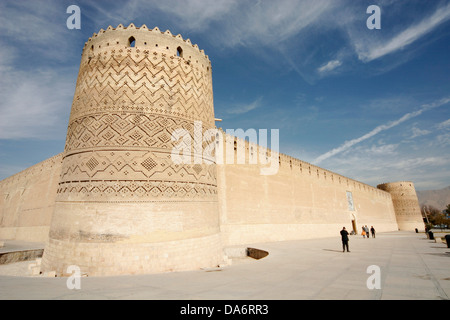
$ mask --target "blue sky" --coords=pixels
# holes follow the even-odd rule
[[[212,61],[215,111],[217,117],[224,120],[217,125],[225,129],[279,129],[281,152],[374,186],[380,183],[402,180],[412,180],[418,190],[437,189],[450,185],[450,1],[419,1],[283,0],[275,1],[201,0],[129,1],[1,0],[0,9],[0,180],[63,151],[68,121],[83,45],[92,34],[111,25],[145,24],[150,28],[158,27],[190,39],[206,52]],[[66,8],[75,4],[81,8],[81,30],[68,30]],[[366,23],[369,16],[365,11],[372,4],[381,8],[381,29],[368,30]]]

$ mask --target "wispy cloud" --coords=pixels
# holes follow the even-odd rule
[[[416,188],[424,188],[428,187],[430,183],[435,186],[442,187],[448,186],[448,177],[450,173],[450,157],[439,152],[435,152],[436,149],[427,149],[423,154],[419,154],[411,149],[409,143],[382,144],[384,143],[368,144],[370,145],[361,144],[349,149],[334,157],[327,162],[327,168],[331,170],[363,182],[373,186],[386,182],[407,180],[414,181]]]
[[[449,146],[450,144],[450,133],[443,133],[445,134],[438,135],[436,138],[437,142],[440,147]]]
[[[369,148],[365,151],[366,155],[373,156],[377,156],[391,154],[395,153],[398,147],[398,144],[386,144],[384,145],[374,145]]]
[[[318,68],[318,72],[322,74],[325,73],[329,72],[333,70],[342,65],[342,62],[338,60],[331,60],[326,64]]]
[[[183,31],[183,36],[200,37],[221,50],[244,48],[254,50],[255,54],[269,62],[288,65],[308,82],[313,83],[320,77],[326,77],[333,71],[345,72],[354,67],[353,61],[355,50],[360,62],[369,62],[406,47],[430,32],[450,18],[450,5],[438,7],[431,15],[418,21],[413,21],[410,27],[401,30],[392,37],[390,31],[377,38],[367,37],[365,23],[361,28],[361,18],[366,17],[364,4],[346,0],[295,0],[259,1],[217,0],[212,4],[204,0],[185,0],[181,6],[179,0],[132,0],[124,2],[112,3],[107,6],[93,2],[86,5],[95,9],[97,15],[88,17],[93,21],[101,21],[103,27],[113,24],[143,21],[149,25],[149,17],[163,16],[172,32]],[[315,46],[320,38],[330,46],[325,52]],[[387,66],[380,67],[383,71],[402,63],[398,61],[393,61]],[[393,6],[392,1],[378,1],[384,9]],[[330,29],[340,39],[335,42],[329,40]],[[280,56],[274,60],[274,53]]]
[[[437,127],[437,128],[441,130],[444,129],[450,129],[450,119],[447,120],[438,124]]]
[[[56,133],[63,136],[67,125],[66,118],[69,112],[75,86],[77,65],[65,66],[65,62],[79,61],[80,43],[75,40],[82,36],[80,32],[70,32],[66,26],[66,20],[68,16],[66,12],[67,2],[52,0],[42,1],[5,1],[0,4],[0,31],[1,35],[0,44],[0,139],[54,139]]]
[[[422,105],[417,111],[411,112],[406,114],[400,118],[394,121],[378,126],[366,134],[358,138],[356,138],[346,142],[340,146],[325,153],[315,159],[312,163],[318,164],[323,161],[337,154],[349,149],[353,146],[374,136],[381,132],[392,128],[412,118],[416,117],[420,115],[424,112],[434,108],[439,107],[446,104],[450,102],[450,97],[448,98],[444,98],[431,104]]]
[[[179,0],[168,0],[164,1],[156,0],[131,0],[123,6],[110,8],[102,16],[120,17],[127,19],[137,18],[158,11],[167,16],[174,26],[186,31],[198,33],[215,43],[225,47],[254,46],[258,47],[268,45],[272,46],[298,35],[304,29],[319,22],[322,15],[336,5],[336,0],[317,0],[313,1],[297,0],[259,1],[217,0],[213,3],[203,0],[185,0],[181,6]],[[93,5],[100,12],[106,11],[101,7]],[[152,12],[146,9],[151,8]]]
[[[260,107],[261,106],[262,98],[263,97],[259,97],[259,98],[252,102],[248,104],[238,104],[231,108],[227,110],[226,109],[226,113],[231,114],[243,114],[251,111]]]
[[[430,130],[422,129],[418,128],[414,126],[412,129],[412,133],[410,137],[412,139],[422,136],[430,134],[431,132]]]
[[[18,48],[21,50],[32,50],[35,56],[39,56],[42,59],[49,59],[61,61],[65,60],[69,57],[75,55],[79,52],[77,46],[77,41],[67,41],[71,39],[78,40],[82,36],[80,32],[70,32],[66,26],[66,20],[68,16],[66,13],[67,5],[64,1],[50,0],[43,1],[3,1],[0,5],[0,32],[2,36],[0,40],[1,47]]]
[[[365,42],[361,45],[356,47],[360,60],[367,62],[380,58],[384,56],[402,49],[429,33],[438,26],[450,19],[450,4],[445,5],[447,6],[438,7],[432,15],[425,18],[419,22],[414,24],[396,35],[390,39],[387,40],[382,43],[376,43],[375,45]]]
[[[190,31],[201,31],[206,32],[209,30],[208,26],[211,22],[223,19],[226,15],[229,18],[234,15],[230,13],[238,12],[238,0],[215,0],[214,3],[210,3],[200,0],[185,0],[181,6],[179,0],[168,0],[164,1],[152,0],[151,3],[153,7],[173,16],[177,17],[179,26]],[[133,0],[135,8],[137,3],[146,4],[143,6],[139,6],[140,8],[145,7],[148,1]]]
[[[436,166],[445,165],[449,163],[449,158],[440,156],[441,157],[430,156],[432,157],[419,157],[408,159],[404,159],[401,161],[391,163],[389,166],[396,169],[399,169],[411,171],[411,169],[424,167],[429,166]]]
[[[22,139],[26,138],[39,139],[52,139],[56,133],[64,135],[67,124],[66,118],[68,114],[73,96],[75,77],[65,76],[61,76],[58,72],[52,71],[36,71],[32,74],[16,71],[14,75],[10,75],[7,79],[4,78],[0,79],[0,139]]]
[[[323,14],[327,12],[333,6],[333,2],[328,0],[306,1],[282,0],[280,1],[259,1],[253,6],[239,13],[241,25],[237,30],[234,24],[230,29],[233,31],[232,35],[239,40],[234,42],[249,45],[260,44],[272,46],[276,44],[295,37],[300,37],[300,33],[311,25],[315,25]]]

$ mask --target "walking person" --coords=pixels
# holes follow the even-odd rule
[[[343,227],[343,228],[340,232],[342,241],[343,251],[344,253],[346,249],[348,253],[349,251],[350,253],[348,242],[349,242],[348,233],[345,227]]]
[[[362,228],[362,233],[361,233],[364,239],[366,235],[366,234],[364,226]]]
[[[370,230],[373,238],[375,238],[375,230],[373,226],[372,225]]]
[[[367,225],[366,224],[364,228],[368,239],[369,239],[370,235],[369,229]]]

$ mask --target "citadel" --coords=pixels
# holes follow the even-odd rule
[[[358,233],[363,225],[375,226],[377,232],[424,230],[424,225],[413,182],[404,181],[380,184],[376,188],[316,166],[221,132],[222,139],[211,140],[216,144],[215,155],[201,152],[209,143],[200,137],[201,146],[188,155],[194,160],[180,163],[172,161],[172,152],[179,142],[172,139],[175,130],[184,129],[194,139],[216,129],[213,101],[212,66],[208,56],[188,39],[157,28],[149,29],[144,25],[138,28],[132,25],[109,27],[92,36],[84,46],[68,127],[65,148],[62,153],[33,166],[0,182],[0,239],[46,242],[41,271],[55,271],[58,276],[67,275],[67,266],[78,265],[84,275],[97,276],[170,272],[212,267],[226,263],[225,248],[255,243],[338,236],[343,226]],[[244,163],[217,160],[218,154],[238,158],[239,145],[245,150]],[[261,174],[261,169],[271,165],[276,160],[277,170],[275,174]]]

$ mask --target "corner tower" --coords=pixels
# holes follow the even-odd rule
[[[392,198],[395,213],[399,229],[405,231],[412,231],[416,228],[422,232],[424,229],[424,224],[415,188],[413,183],[409,181],[400,181],[402,182],[386,183],[378,185],[376,188],[389,192]]]
[[[193,137],[200,130],[194,130],[194,121],[201,122],[203,132],[215,127],[213,101],[211,62],[204,52],[180,35],[174,36],[168,31],[162,32],[157,28],[150,30],[144,25],[138,28],[131,26],[103,29],[88,40],[83,51],[71,112],[56,203],[42,265],[43,271],[55,271],[59,275],[64,275],[69,265],[78,265],[84,275],[102,275],[132,274],[187,270],[215,266],[223,261],[223,252],[220,240],[215,159],[200,155],[202,164],[175,164],[171,159],[171,152],[176,142],[171,139],[173,130],[184,129]]]

